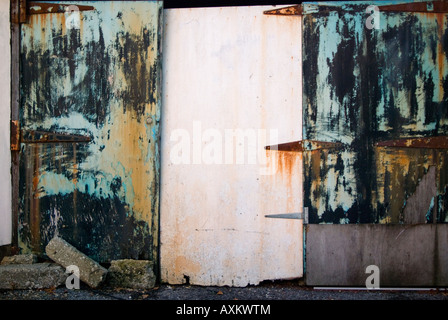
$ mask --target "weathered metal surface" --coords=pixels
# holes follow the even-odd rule
[[[448,115],[446,111],[448,102],[447,16],[442,13],[381,12],[378,29],[367,27],[366,21],[371,14],[365,12],[369,4],[381,6],[381,1],[367,4],[320,6],[314,4],[303,12],[303,101],[304,139],[342,143],[343,147],[338,150],[320,150],[304,153],[304,206],[310,208],[310,223],[399,223],[407,220],[405,216],[407,200],[413,196],[421,179],[434,165],[437,187],[437,222],[446,222],[446,191],[448,184],[447,152],[445,147],[448,130]],[[413,148],[383,148],[382,145],[403,144]],[[419,213],[424,217],[432,208],[428,203],[426,211]]]
[[[296,152],[265,150],[264,146],[301,139],[301,30],[301,17],[275,16],[263,15],[263,11],[274,8],[270,6],[241,7],[176,9],[164,10],[165,26],[163,69],[164,92],[162,131],[161,207],[161,280],[172,284],[221,285],[244,286],[274,279],[296,278],[303,276],[302,220],[268,219],[264,215],[302,211],[302,155]]]
[[[447,222],[447,185],[448,181],[446,176],[448,168],[447,159],[448,154],[447,150],[416,149],[402,148],[375,148],[375,163],[376,171],[375,182],[376,184],[375,195],[377,203],[384,205],[378,205],[377,209],[381,208],[382,210],[378,212],[378,223],[404,223],[412,219],[422,221],[429,223],[436,222],[440,223]],[[432,200],[428,201],[421,191],[418,191],[420,184],[427,179],[427,175],[435,179],[434,181],[436,190],[435,195],[432,188],[426,187],[426,193]],[[408,209],[409,204],[416,201],[426,208],[419,208],[417,213],[421,219],[415,218],[415,214]],[[432,211],[436,209],[436,219],[434,219]],[[434,174],[431,170],[435,170]]]
[[[21,127],[25,133],[35,133],[34,140],[28,135],[21,145],[20,174],[19,243],[22,249],[43,255],[45,246],[54,235],[59,235],[71,243],[76,243],[78,249],[98,262],[124,258],[157,260],[158,244],[159,172],[159,140],[162,1],[122,2],[102,1],[93,3],[82,2],[83,6],[94,6],[95,10],[79,12],[79,20],[74,24],[68,24],[69,15],[58,13],[30,15],[21,30]]]

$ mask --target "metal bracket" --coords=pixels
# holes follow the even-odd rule
[[[267,150],[290,151],[295,152],[301,152],[318,150],[327,149],[334,149],[339,148],[343,146],[343,144],[338,142],[330,142],[311,140],[299,140],[297,141],[284,143],[282,144],[267,146],[264,148]]]
[[[448,13],[448,2],[444,1],[428,1],[426,2],[414,2],[398,4],[378,6],[380,11],[397,12],[409,12],[432,13]]]
[[[426,1],[424,2],[413,2],[397,4],[386,5],[382,5],[378,6],[379,11],[390,12],[402,12],[425,13],[448,13],[448,1]],[[264,15],[299,16],[305,14],[315,13],[319,12],[319,5],[312,3],[304,3],[302,6],[302,0],[297,5],[264,11]],[[331,9],[322,9],[322,11],[328,13]]]
[[[92,6],[83,5],[65,4],[54,3],[36,2],[28,2],[25,0],[11,0],[11,23],[17,24],[26,23],[29,15],[43,14],[56,13],[64,13],[74,11],[89,11],[96,9]]]
[[[266,15],[302,15],[302,6],[300,5],[295,5],[293,6],[285,7],[277,9],[269,10],[262,12]]]
[[[304,225],[305,224],[308,224],[308,207],[305,207],[303,213],[293,213],[277,214],[265,215],[266,218],[289,219],[303,220]]]
[[[408,148],[413,148],[436,149],[448,149],[448,136],[434,136],[432,137],[406,138],[396,139],[394,140],[382,141],[375,143],[375,147],[385,147]]]
[[[20,131],[19,124],[18,120],[11,120],[10,123],[10,150],[13,151],[19,151],[20,149]]]
[[[91,138],[87,136],[73,134],[63,133],[59,133],[44,131],[32,130],[28,131],[22,130],[22,137],[21,142],[26,143],[69,143],[90,142]]]
[[[37,14],[60,13],[64,13],[70,11],[73,7],[75,11],[88,11],[95,10],[94,6],[66,4],[52,3],[30,2],[28,3],[27,14],[30,15]]]
[[[26,16],[27,18],[26,11],[27,5],[26,0],[11,0],[10,7],[11,23],[16,24],[25,23],[26,21]]]

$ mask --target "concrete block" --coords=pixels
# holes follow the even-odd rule
[[[55,237],[50,241],[46,247],[46,253],[49,258],[66,268],[69,266],[73,265],[79,268],[79,279],[94,289],[98,287],[105,279],[107,273],[107,269],[103,267],[95,261],[93,260],[59,237]]]
[[[37,262],[37,256],[33,254],[18,254],[20,255],[6,256],[1,261],[0,265],[20,264],[32,264]]]
[[[121,260],[117,260],[111,261],[111,265],[108,270],[107,283],[114,287],[138,289],[152,289],[155,285],[155,275],[153,271],[153,262],[146,260],[141,260],[123,259]]]
[[[57,287],[66,282],[67,275],[62,267],[54,263],[37,263],[33,264],[20,264],[0,265],[0,289],[41,289]]]

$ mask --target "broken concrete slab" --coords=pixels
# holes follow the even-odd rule
[[[18,254],[20,255],[6,256],[1,261],[0,265],[22,264],[30,264],[37,263],[37,256],[33,254]]]
[[[64,283],[67,277],[63,268],[55,263],[36,263],[32,264],[18,264],[0,265],[0,289],[42,289],[58,287]]]
[[[111,265],[108,270],[107,281],[110,286],[123,288],[140,289],[149,289],[154,288],[156,279],[153,270],[153,264],[151,261],[145,260],[121,259],[123,260],[115,260],[111,261]]]
[[[64,240],[58,237],[54,237],[48,244],[46,247],[46,253],[49,258],[66,268],[70,266],[76,266],[79,270],[79,279],[92,288],[96,288],[106,279],[107,269],[103,267],[98,263],[86,255]]]

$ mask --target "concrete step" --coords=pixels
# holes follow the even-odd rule
[[[54,263],[36,263],[32,264],[16,264],[0,265],[0,289],[41,289],[58,287],[66,282],[67,275],[62,267]]]

